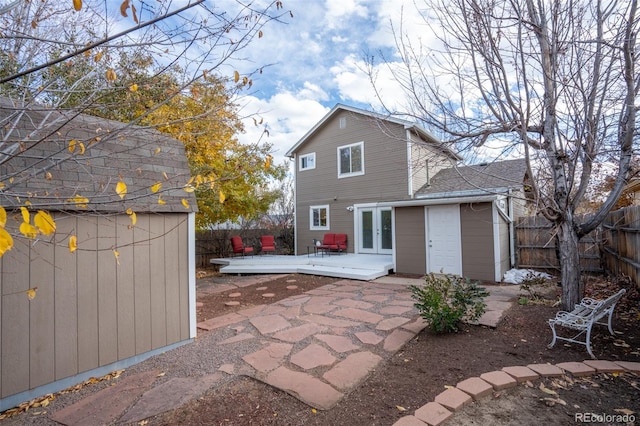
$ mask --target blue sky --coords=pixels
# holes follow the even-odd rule
[[[324,0],[320,1],[284,0],[285,11],[291,10],[293,17],[284,16],[284,24],[271,22],[263,30],[264,37],[255,40],[248,48],[242,51],[243,59],[233,64],[242,73],[267,64],[263,74],[255,77],[253,86],[239,102],[242,106],[241,114],[259,114],[268,125],[270,136],[265,140],[273,144],[277,163],[283,161],[285,152],[292,146],[338,102],[367,109],[378,107],[373,90],[362,68],[364,55],[385,52],[385,56],[393,58],[394,42],[391,32],[390,19],[398,24],[403,3],[405,18],[415,10],[412,1],[384,0]],[[252,142],[259,138],[263,128],[254,128],[252,120],[246,120],[247,132],[239,138],[243,141]],[[391,89],[393,82],[384,75],[386,69],[380,68],[380,86],[389,93],[398,93]],[[420,30],[417,23],[405,22],[405,30]]]

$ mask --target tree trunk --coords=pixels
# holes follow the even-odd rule
[[[578,248],[579,239],[570,216],[567,220],[558,225],[558,240],[560,257],[559,257],[561,276],[562,294],[561,301],[563,310],[572,311],[574,307],[582,298],[583,290],[581,285],[579,247]]]

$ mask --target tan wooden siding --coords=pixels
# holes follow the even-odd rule
[[[441,170],[452,166],[452,161],[437,150],[423,142],[411,143],[411,153],[412,187],[413,195]],[[417,136],[413,135],[411,140],[417,140]]]
[[[509,223],[502,217],[498,213],[499,227],[500,253],[500,280],[505,272],[509,270],[511,266],[511,259],[510,236]]]
[[[426,274],[425,222],[424,206],[418,207],[404,207],[395,209],[395,225],[396,269],[397,273]]]
[[[397,200],[408,199],[408,168],[405,130],[400,125],[393,125],[382,130],[376,121],[370,118],[344,111],[338,114],[315,133],[297,152],[295,168],[296,172],[296,209],[298,254],[306,253],[306,246],[310,244],[313,238],[321,238],[325,232],[348,233],[348,251],[353,252],[354,242],[353,238],[354,214],[346,210],[349,205],[387,200]],[[337,147],[364,141],[364,175],[338,179]],[[330,205],[330,231],[309,231],[309,208],[313,205]],[[299,172],[299,156],[314,152],[316,156],[316,168]],[[339,129],[340,117],[346,118],[346,128]]]
[[[58,229],[52,240],[46,237],[30,244],[22,238],[15,238],[15,247],[0,259],[1,276],[0,331],[0,394],[3,398],[44,385],[155,349],[189,339],[188,284],[188,214],[138,214],[138,224],[133,228],[127,215],[99,216],[54,214]],[[67,250],[67,237],[72,234],[78,235],[78,250],[73,254]],[[35,299],[29,301],[24,291],[38,286]],[[11,215],[6,227],[15,232],[18,224]],[[119,253],[119,265],[114,255],[114,247]]]
[[[495,263],[494,252],[492,203],[475,203],[473,204],[464,204],[460,206],[460,214],[462,245],[462,265],[463,275],[471,279],[494,281],[495,279],[494,267]]]

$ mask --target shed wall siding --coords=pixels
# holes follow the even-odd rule
[[[499,215],[498,217],[499,223],[500,254],[500,279],[504,274],[505,272],[509,270],[511,266],[510,255],[510,238],[509,225],[507,221]]]
[[[494,250],[492,207],[492,203],[476,203],[474,204],[464,204],[460,206],[460,214],[462,245],[462,265],[463,275],[471,279],[494,281],[495,277],[494,267],[495,263]]]
[[[401,273],[419,274],[421,275],[426,274],[425,219],[424,207],[419,207],[404,207],[395,209],[395,226],[396,268],[396,272]]]
[[[189,339],[188,262],[188,214],[138,214],[138,222],[132,230],[129,216],[99,216],[54,214],[58,230],[52,239],[44,238],[31,245],[21,238],[15,238],[15,246],[0,259],[2,274],[0,278],[1,299],[0,308],[0,396],[4,398],[121,360]],[[67,236],[72,234],[78,236],[78,251],[69,253]],[[36,297],[30,302],[24,292],[31,287],[38,287]],[[18,222],[10,219],[6,225],[12,232],[17,228]],[[114,247],[119,253],[119,265],[113,251]]]
[[[392,123],[383,130],[378,122],[369,117],[357,115],[347,111],[341,111],[314,134],[296,153],[296,209],[298,254],[304,253],[314,238],[319,239],[327,232],[348,233],[348,251],[353,253],[354,243],[354,214],[345,208],[354,204],[375,202],[383,200],[400,200],[409,198],[407,193],[408,183],[406,136],[403,127]],[[342,178],[338,179],[338,164],[337,147],[364,141],[364,175]],[[311,231],[309,224],[309,208],[313,205],[330,205],[330,231]],[[316,152],[316,168],[299,172],[299,156]],[[346,126],[343,130],[339,128],[340,118],[346,118]]]

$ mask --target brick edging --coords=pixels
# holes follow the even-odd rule
[[[640,362],[596,360],[586,360],[582,362],[567,362],[555,364],[530,364],[526,366],[519,366],[505,367],[501,370],[484,373],[477,377],[472,377],[460,382],[454,387],[450,387],[435,397],[434,401],[429,402],[416,410],[413,415],[405,416],[395,422],[393,426],[422,426],[427,425],[436,426],[441,424],[463,407],[474,400],[478,400],[497,391],[514,387],[521,383],[546,377],[557,377],[569,373],[576,377],[587,376],[598,373],[630,372],[640,375]]]

